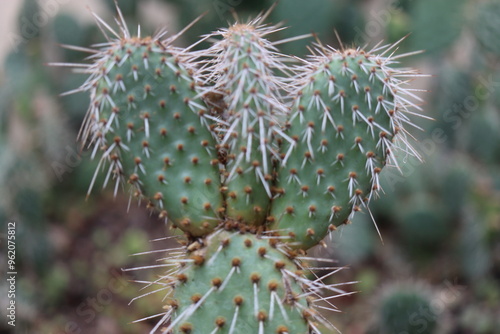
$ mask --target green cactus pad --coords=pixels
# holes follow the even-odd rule
[[[161,41],[159,36],[152,38],[132,38],[125,29],[124,38],[111,41],[96,53],[94,64],[87,68],[92,75],[81,89],[90,91],[92,101],[83,129],[84,141],[90,141],[94,148],[93,156],[100,150],[101,156],[98,168],[106,173],[106,184],[112,177],[116,180],[115,193],[120,184],[127,182],[133,185],[131,193],[149,201],[148,206],[156,208],[162,217],[168,217],[174,225],[195,237],[209,233],[219,222],[218,216],[223,206],[215,137],[210,128],[208,110],[202,99],[192,66],[186,55],[170,45],[169,41]]]
[[[173,295],[167,306],[167,312],[171,317],[171,322],[163,333],[188,333],[195,334],[218,333],[289,333],[306,334],[313,330],[319,333],[317,321],[322,321],[312,307],[312,299],[305,297],[313,294],[307,292],[306,287],[313,287],[317,291],[323,286],[320,280],[313,282],[308,280],[300,270],[302,265],[286,247],[275,239],[261,238],[251,233],[231,232],[224,230],[219,230],[210,235],[198,249],[192,252],[186,260],[172,259],[170,263],[181,263],[180,268],[176,273],[168,275],[164,278],[173,288]]]
[[[221,130],[222,144],[227,151],[227,160],[225,185],[227,189],[227,217],[255,225],[264,223],[270,205],[273,147],[272,131],[280,131],[276,128],[277,118],[285,114],[286,110],[278,93],[283,86],[282,79],[276,77],[274,72],[285,68],[280,62],[273,46],[264,36],[272,32],[274,27],[258,26],[258,19],[248,24],[236,24],[228,29],[217,32],[214,36],[220,35],[224,38],[206,52],[213,58],[206,80],[214,85],[210,89],[223,95],[227,109],[223,116],[226,126]]]
[[[387,160],[397,165],[393,152],[399,147],[393,143],[397,137],[403,145],[407,144],[403,124],[411,122],[405,114],[410,103],[405,95],[413,95],[404,89],[399,78],[416,74],[409,70],[395,70],[387,67],[394,61],[371,53],[352,49],[341,51],[331,49],[313,58],[303,72],[298,90],[292,94],[296,98],[285,133],[296,141],[293,146],[285,142],[282,146],[282,165],[279,171],[276,194],[272,207],[272,228],[291,236],[297,247],[306,249],[318,244],[330,230],[348,221],[356,211],[361,210],[379,189],[379,175]],[[409,145],[404,150],[410,154],[417,154]]]

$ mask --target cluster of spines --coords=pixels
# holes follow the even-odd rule
[[[277,53],[276,47],[264,37],[274,32],[277,28],[260,25],[261,17],[247,24],[236,24],[227,29],[219,31],[210,36],[214,37],[219,35],[223,38],[215,44],[205,53],[212,58],[207,67],[206,81],[210,86],[210,90],[222,94],[226,107],[223,117],[225,126],[221,128],[221,146],[227,155],[224,185],[226,189],[227,207],[228,217],[256,225],[263,224],[268,213],[271,196],[273,163],[277,156],[274,138],[276,132],[281,133],[280,123],[285,116],[287,111],[280,95],[285,86],[284,79],[276,74],[286,72],[286,68],[282,61],[283,56]]]

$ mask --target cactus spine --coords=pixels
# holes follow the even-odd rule
[[[83,128],[83,140],[94,146],[93,156],[100,152],[99,165],[91,185],[102,168],[106,173],[105,184],[114,177],[116,190],[125,181],[131,185],[131,196],[148,199],[148,204],[187,234],[181,253],[170,254],[163,266],[175,267],[154,283],[172,292],[162,318],[152,332],[175,333],[321,333],[320,327],[335,329],[314,307],[317,300],[328,303],[331,297],[319,297],[323,289],[335,294],[347,294],[335,285],[324,284],[321,277],[311,281],[303,273],[308,270],[305,251],[320,242],[328,232],[349,219],[379,191],[379,173],[388,161],[396,165],[395,150],[418,156],[408,143],[403,125],[412,123],[408,117],[414,96],[402,80],[416,75],[415,71],[389,68],[399,57],[384,57],[395,45],[385,46],[366,52],[359,49],[337,50],[317,45],[317,55],[292,71],[281,62],[284,57],[266,37],[277,28],[261,24],[262,16],[246,24],[239,23],[210,35],[223,37],[210,48],[198,54],[171,46],[177,36],[162,40],[163,34],[144,38],[131,36],[119,11],[121,36],[97,17],[98,24],[115,35],[97,50],[83,49],[92,53],[93,65],[81,65],[92,75],[78,91],[90,91],[91,103]],[[201,68],[198,55],[210,57]],[[284,102],[286,95],[296,97],[291,105]],[[291,85],[291,73],[299,78]]]

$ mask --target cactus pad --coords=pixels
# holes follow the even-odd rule
[[[90,141],[94,148],[93,156],[100,151],[101,156],[97,172],[102,169],[106,172],[106,184],[112,177],[116,180],[115,193],[120,184],[127,182],[133,185],[132,195],[147,198],[149,207],[154,207],[165,217],[171,219],[174,225],[195,236],[203,235],[211,231],[219,222],[218,216],[223,204],[220,188],[219,164],[215,147],[215,138],[210,128],[209,110],[199,96],[199,87],[191,63],[186,56],[167,41],[160,40],[160,36],[149,38],[130,37],[125,29],[123,38],[111,41],[96,53],[94,64],[87,68],[91,75],[81,90],[89,90],[91,95],[91,105],[83,129],[84,141]]]
[[[258,26],[258,19],[248,24],[236,24],[227,29],[214,33],[214,36],[220,35],[224,38],[213,45],[206,53],[213,58],[206,80],[214,85],[209,90],[222,93],[227,108],[223,116],[226,126],[222,130],[222,145],[227,151],[227,160],[225,186],[227,187],[227,213],[229,217],[254,225],[264,223],[270,204],[273,149],[273,131],[280,131],[276,125],[279,117],[285,115],[286,109],[280,98],[279,92],[283,85],[282,80],[274,72],[283,70],[284,66],[280,61],[273,45],[263,37],[273,32],[274,27]]]
[[[285,133],[295,141],[294,145],[285,142],[282,148],[282,165],[278,173],[277,193],[272,206],[272,228],[289,234],[299,247],[307,249],[321,241],[328,231],[348,221],[355,212],[363,209],[380,188],[379,175],[387,160],[397,165],[394,153],[401,146],[405,146],[404,151],[410,154],[417,154],[407,143],[403,125],[411,122],[406,115],[412,94],[404,88],[400,78],[416,74],[409,70],[397,70],[389,68],[393,60],[359,50],[350,49],[341,51],[329,49],[314,57],[303,72],[301,80],[303,84],[291,95],[296,97]]]
[[[164,278],[174,288],[173,297],[168,304],[167,312],[171,317],[171,322],[163,333],[190,333],[194,334],[209,333],[289,333],[305,334],[315,330],[319,334],[317,321],[324,322],[313,308],[310,287],[317,291],[325,286],[318,280],[314,282],[308,280],[301,270],[303,265],[286,247],[275,239],[260,238],[251,233],[231,232],[224,230],[219,230],[210,235],[198,249],[190,253],[186,260],[172,259],[171,263],[182,263],[178,271]]]

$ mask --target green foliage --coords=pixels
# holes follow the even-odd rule
[[[279,1],[271,16],[274,22],[282,22],[290,27],[282,32],[283,38],[289,38],[302,35],[306,33],[316,33],[320,39],[331,34],[340,13],[340,2],[336,1],[329,1],[315,0],[306,2],[298,0]],[[300,56],[306,53],[306,48],[311,42],[307,39],[303,39],[302,41],[286,44],[283,47],[286,52],[296,54]],[[310,17],[314,17],[314,20],[309,20]],[[271,4],[275,1],[267,1]]]
[[[61,44],[72,45],[79,45],[84,42],[85,37],[84,34],[84,30],[80,23],[74,19],[71,15],[62,13],[58,15],[54,18],[52,23],[56,41]]]
[[[37,73],[33,65],[30,61],[29,56],[25,53],[23,48],[17,52],[13,51],[8,54],[5,60],[5,73],[6,79],[10,83],[8,89],[6,99],[8,96],[10,103],[8,104],[16,104],[17,108],[21,111],[22,115],[26,117],[30,117],[28,113],[30,109],[31,101],[30,97],[33,95],[37,79]],[[2,114],[8,110],[2,111]]]
[[[411,18],[407,12],[402,10],[393,11],[393,15],[387,25],[387,32],[388,40],[394,42],[398,40],[403,36],[407,35],[411,33],[410,28],[411,22]]]
[[[470,200],[471,186],[473,181],[469,171],[473,169],[468,160],[456,156],[456,160],[460,163],[450,167],[448,173],[443,178],[441,194],[441,198],[444,205],[446,206],[447,216],[453,219],[458,219],[462,213],[460,208],[464,208]],[[447,196],[447,194],[454,194],[451,196]]]

